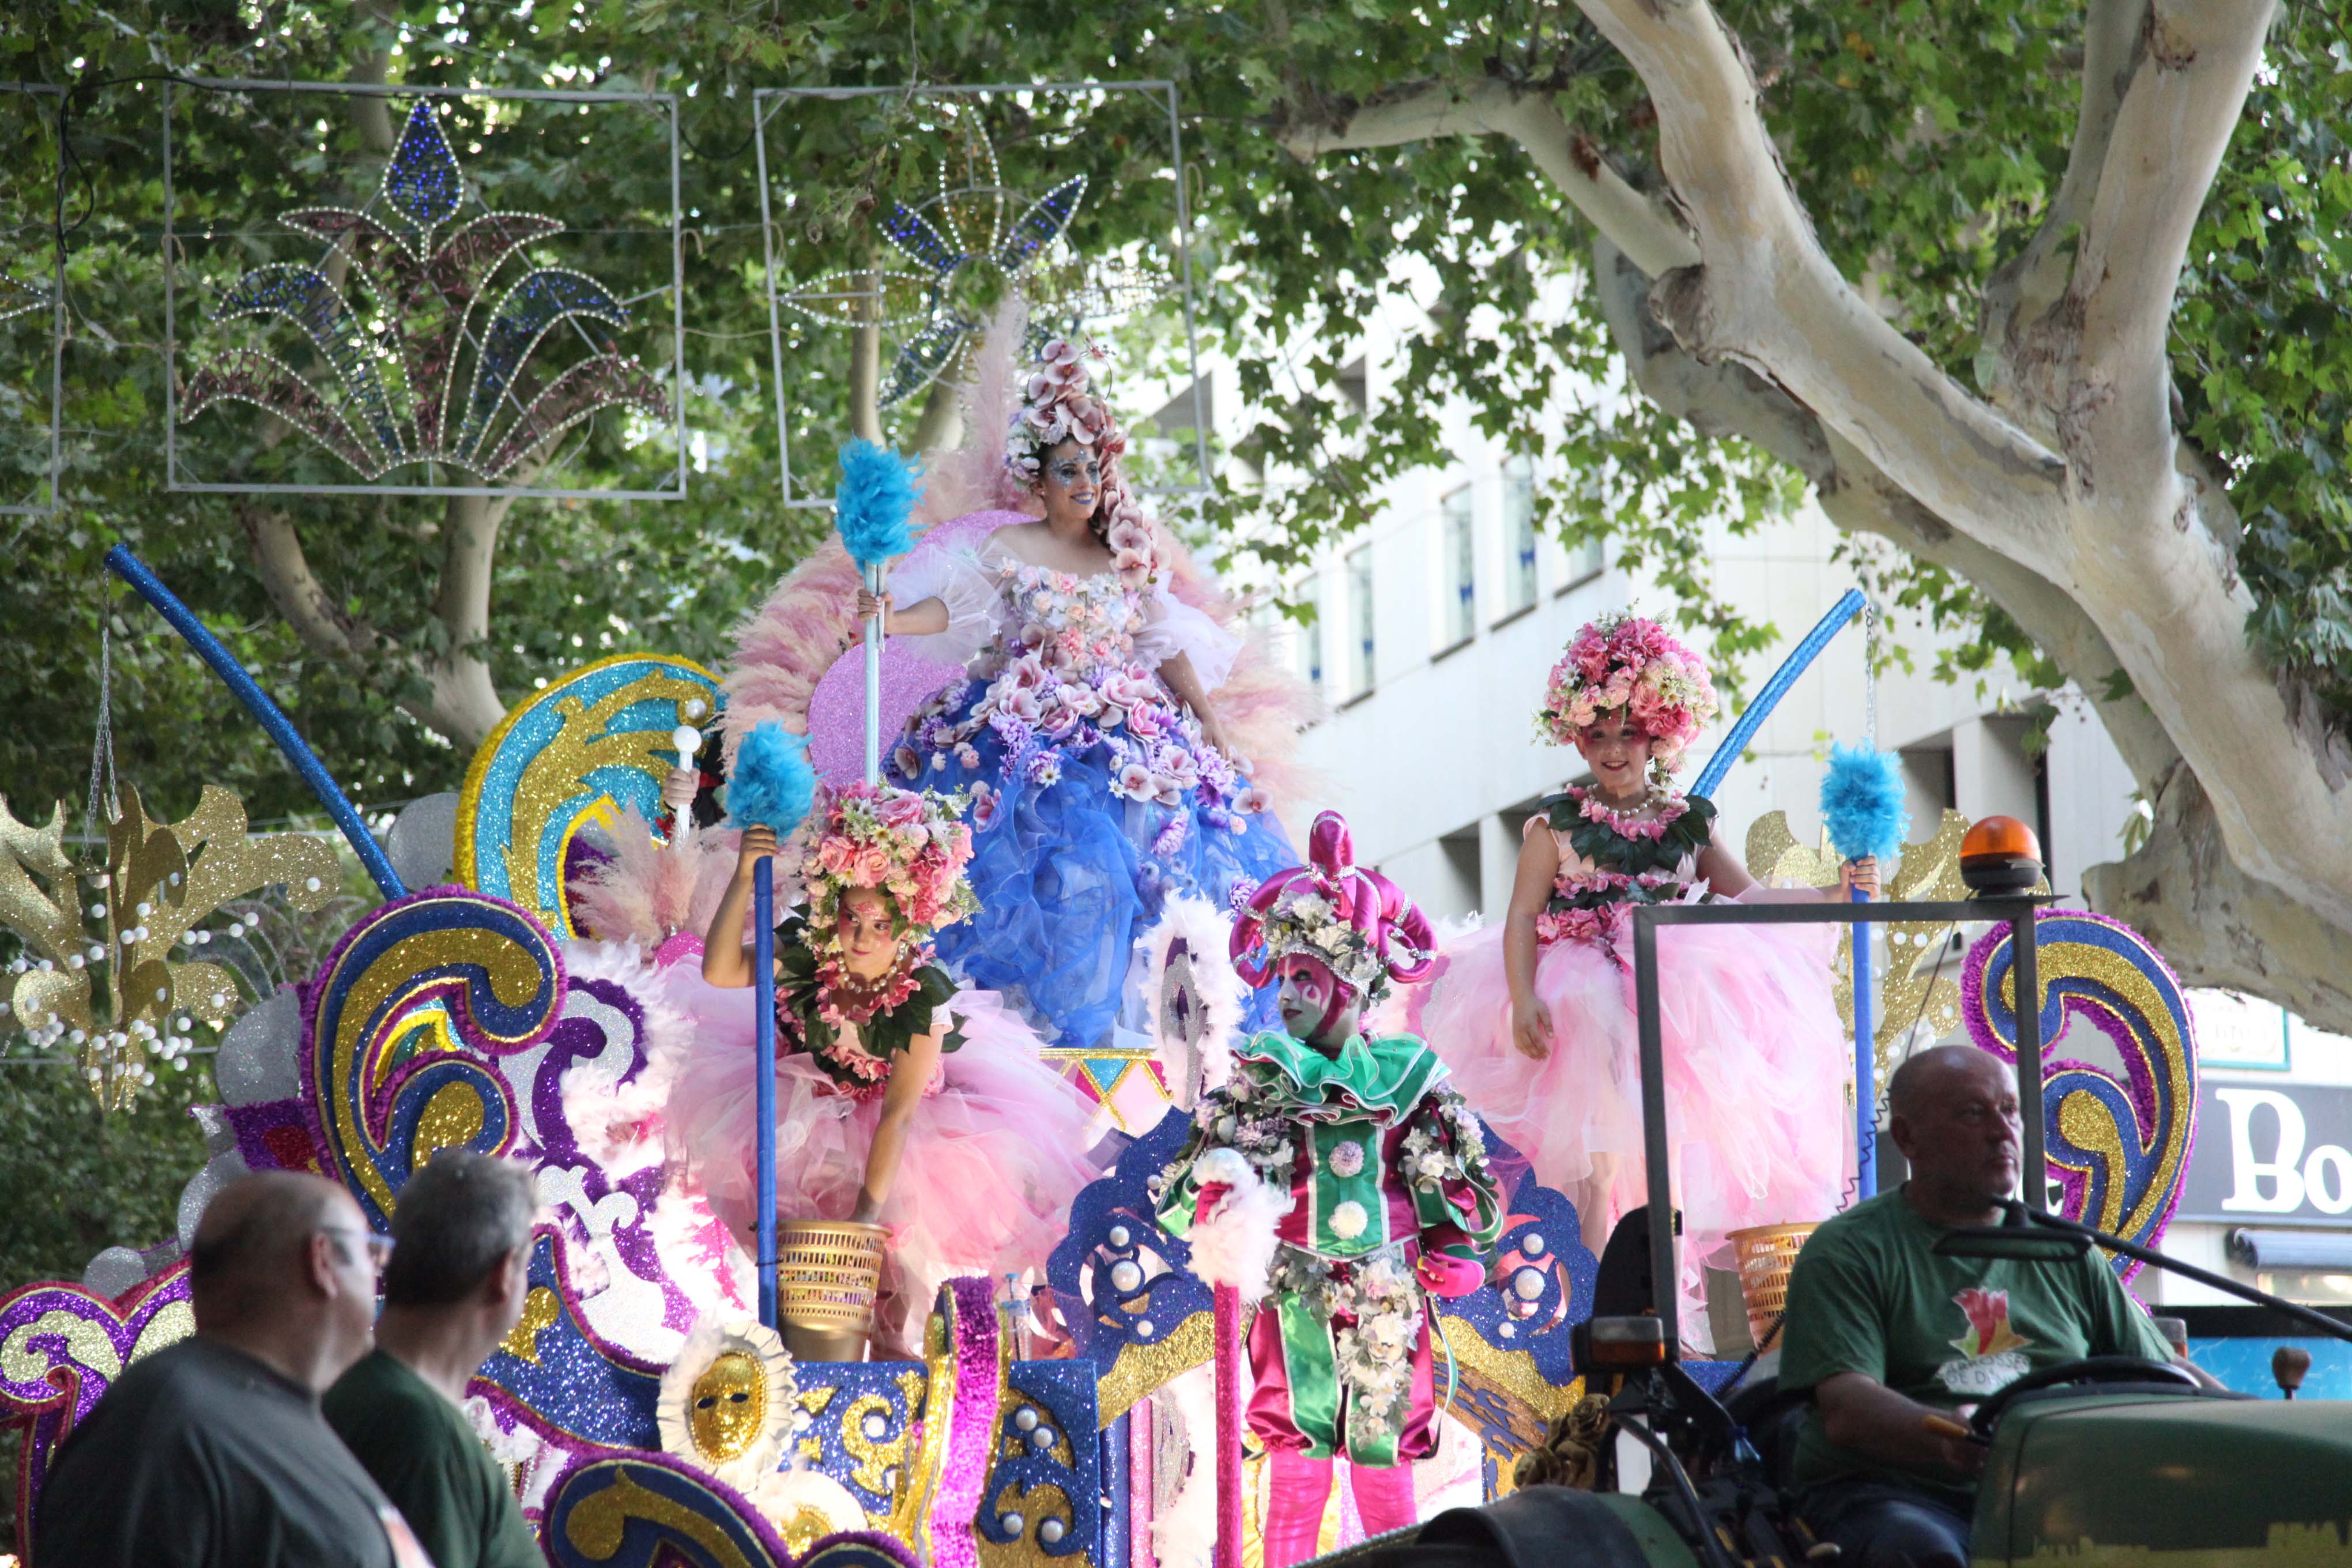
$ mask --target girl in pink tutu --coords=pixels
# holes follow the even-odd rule
[[[780,1216],[877,1222],[894,1229],[879,1331],[902,1348],[941,1281],[953,1276],[1016,1274],[1045,1261],[1078,1190],[1103,1169],[1089,1154],[1089,1108],[1076,1089],[1040,1060],[1041,1039],[991,993],[961,989],[932,962],[931,933],[977,908],[963,870],[972,848],[956,801],[938,795],[860,784],[824,790],[799,842],[804,907],[777,931],[776,1170]],[[755,860],[778,852],[772,831],[745,829],[735,876],[709,929],[698,980],[673,969],[672,999],[696,1016],[695,1044],[674,1078],[665,1126],[672,1154],[739,1237],[750,1237],[758,1211],[751,1009],[753,951],[742,939]]]
[[[1550,798],[1527,824],[1507,917],[1448,946],[1435,983],[1415,993],[1410,1026],[1449,1061],[1457,1089],[1543,1181],[1576,1201],[1588,1247],[1598,1253],[1619,1217],[1645,1200],[1629,909],[1638,904],[1699,900],[1803,900],[1876,891],[1874,862],[1853,862],[1834,889],[1769,889],[1755,882],[1724,842],[1710,801],[1674,792],[1670,777],[1717,704],[1705,665],[1654,621],[1614,614],[1582,627],[1552,673],[1536,726],[1542,740],[1577,747],[1594,780]],[[1685,1289],[1730,1230],[1754,1225],[1819,1220],[1832,1213],[1850,1167],[1843,1092],[1852,1052],[1832,996],[1833,929],[1826,927],[1668,928],[1660,933],[1660,983],[1673,1176],[1685,1219]]]

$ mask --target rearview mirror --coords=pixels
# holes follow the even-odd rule
[[[2089,1237],[2054,1230],[2004,1226],[1978,1227],[1958,1227],[1945,1231],[1935,1242],[1931,1250],[1938,1256],[1990,1258],[2029,1262],[2067,1262],[2080,1258],[2092,1244]]]

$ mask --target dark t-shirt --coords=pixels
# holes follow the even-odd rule
[[[1807,1241],[1790,1274],[1780,1386],[1787,1391],[1804,1391],[1839,1373],[1859,1373],[1918,1403],[1947,1409],[1980,1401],[2028,1372],[2094,1355],[2133,1355],[2169,1362],[2169,1347],[2095,1247],[2075,1259],[2053,1262],[1937,1256],[1931,1249],[1943,1231],[1921,1216],[1899,1189],[1863,1202],[1822,1225]],[[1964,1510],[1971,1506],[1972,1489],[1947,1479],[1930,1478],[1830,1442],[1817,1410],[1801,1429],[1794,1476],[1802,1486],[1849,1478],[1897,1482],[1934,1491]]]
[[[502,1469],[457,1408],[407,1365],[379,1348],[346,1372],[324,1397],[323,1410],[330,1425],[408,1521],[437,1568],[543,1568],[544,1558]]]
[[[157,1352],[128,1368],[59,1448],[43,1489],[33,1545],[37,1562],[58,1568],[396,1568],[391,1530],[404,1529],[388,1501],[329,1427],[310,1393],[244,1352],[198,1335]]]

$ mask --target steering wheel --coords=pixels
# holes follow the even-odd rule
[[[2077,1384],[2174,1384],[2194,1394],[2206,1392],[2194,1376],[2177,1364],[2135,1356],[2113,1355],[2079,1359],[2040,1369],[2015,1379],[1979,1405],[1969,1418],[1972,1432],[1980,1440],[1989,1440],[2002,1414],[2018,1398],[2039,1390]]]

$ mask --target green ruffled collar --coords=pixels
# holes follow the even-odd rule
[[[1290,1114],[1302,1120],[1355,1120],[1370,1115],[1390,1122],[1402,1118],[1449,1075],[1446,1068],[1424,1041],[1409,1035],[1373,1038],[1357,1033],[1333,1058],[1285,1033],[1265,1030],[1235,1050],[1236,1059],[1257,1069],[1250,1074],[1261,1096],[1270,1096]]]

